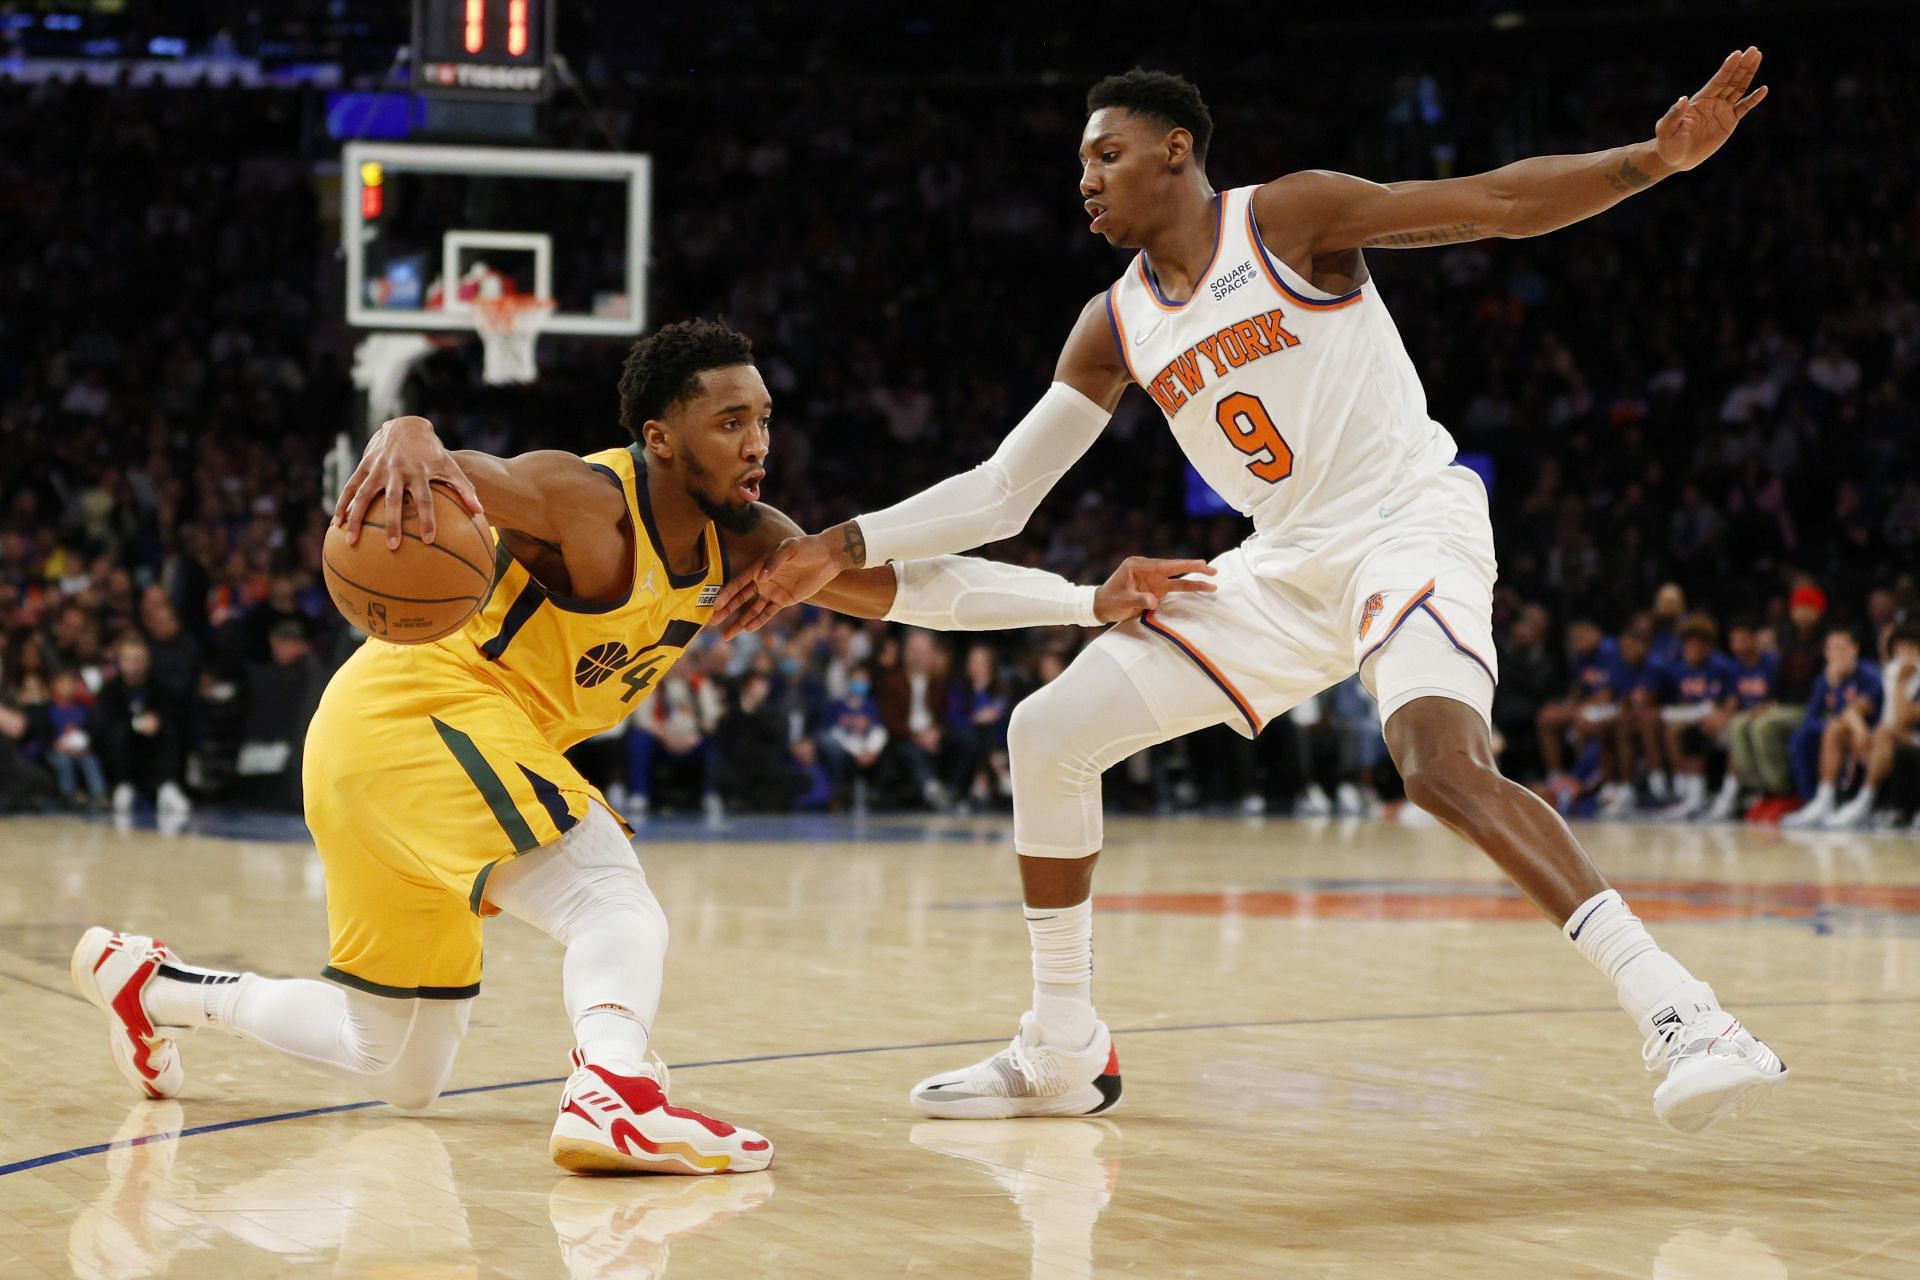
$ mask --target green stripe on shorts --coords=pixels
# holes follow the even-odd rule
[[[495,818],[512,843],[515,851],[523,853],[539,846],[539,842],[514,803],[504,783],[483,756],[471,737],[434,717],[430,717],[443,741],[488,804]]]

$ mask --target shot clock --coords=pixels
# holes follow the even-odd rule
[[[537,102],[549,97],[553,76],[551,65],[555,0],[415,0],[413,56],[416,90],[431,96],[505,102]]]

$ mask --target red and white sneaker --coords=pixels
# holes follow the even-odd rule
[[[147,936],[114,932],[95,925],[84,933],[71,956],[70,973],[77,991],[108,1016],[109,1043],[115,1063],[130,1083],[146,1097],[157,1099],[174,1097],[184,1085],[184,1068],[175,1040],[162,1032],[179,1029],[155,1027],[144,1005],[143,993],[161,966],[176,960],[165,944]]]
[[[1035,1017],[1030,1011],[1022,1016],[1018,1032],[1006,1049],[972,1066],[926,1078],[910,1090],[910,1107],[919,1114],[940,1119],[1004,1119],[1021,1117],[1094,1115],[1114,1109],[1122,1093],[1118,1054],[1106,1023],[1096,1022],[1093,1036],[1083,1048],[1070,1051],[1042,1042]]]
[[[577,1048],[570,1056],[575,1069],[565,1085],[549,1147],[552,1161],[571,1172],[607,1174],[648,1173],[691,1175],[754,1171],[767,1168],[775,1158],[771,1142],[761,1135],[666,1102],[667,1068],[656,1058],[651,1058],[641,1075],[622,1075],[590,1063]]]

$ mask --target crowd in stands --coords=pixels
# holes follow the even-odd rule
[[[1755,816],[1808,825],[1912,818],[1920,530],[1920,203],[1909,160],[1920,138],[1902,88],[1920,61],[1907,41],[1885,41],[1861,65],[1800,67],[1712,164],[1553,237],[1370,257],[1441,422],[1489,480],[1501,566],[1497,727],[1504,768],[1574,815]],[[328,673],[355,644],[318,585],[323,453],[356,416],[338,274],[305,91],[0,85],[0,238],[33,248],[0,264],[0,810],[207,802],[297,809],[302,729]],[[896,498],[980,459],[1043,388],[1073,315],[1124,263],[1084,230],[1072,157],[1081,117],[1074,87],[1028,80],[915,85],[828,76],[768,81],[744,107],[732,84],[604,85],[598,124],[555,117],[584,146],[604,128],[655,157],[653,317],[723,314],[753,337],[777,407],[767,498],[812,528]],[[939,636],[797,610],[742,642],[706,637],[626,725],[578,749],[583,767],[631,810],[1004,806],[1006,717],[1022,695],[1056,675],[1090,632]],[[1283,89],[1246,67],[1195,70],[1219,121],[1210,170],[1219,188],[1315,165],[1386,178],[1433,177],[1635,138],[1702,69],[1679,51],[1613,62],[1570,47],[1508,64],[1391,49],[1358,75],[1292,63]],[[1143,754],[1109,776],[1114,805],[1368,814],[1399,798],[1369,697],[1353,680],[1295,710],[1252,743],[1223,728]],[[1245,536],[1243,522],[1189,508],[1184,465],[1150,402],[1131,392],[1103,440],[1019,535],[987,553],[1097,582],[1126,554],[1212,555]],[[546,340],[539,384],[506,395],[480,385],[472,350],[423,364],[407,394],[456,447],[594,449],[616,442],[617,343]]]

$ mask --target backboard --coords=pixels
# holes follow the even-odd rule
[[[644,330],[650,182],[650,157],[618,153],[355,142],[343,149],[342,226],[348,322],[356,327],[404,330],[475,330],[478,318],[471,302],[485,280],[521,295],[553,299],[556,307],[541,327],[546,334],[633,335]]]

